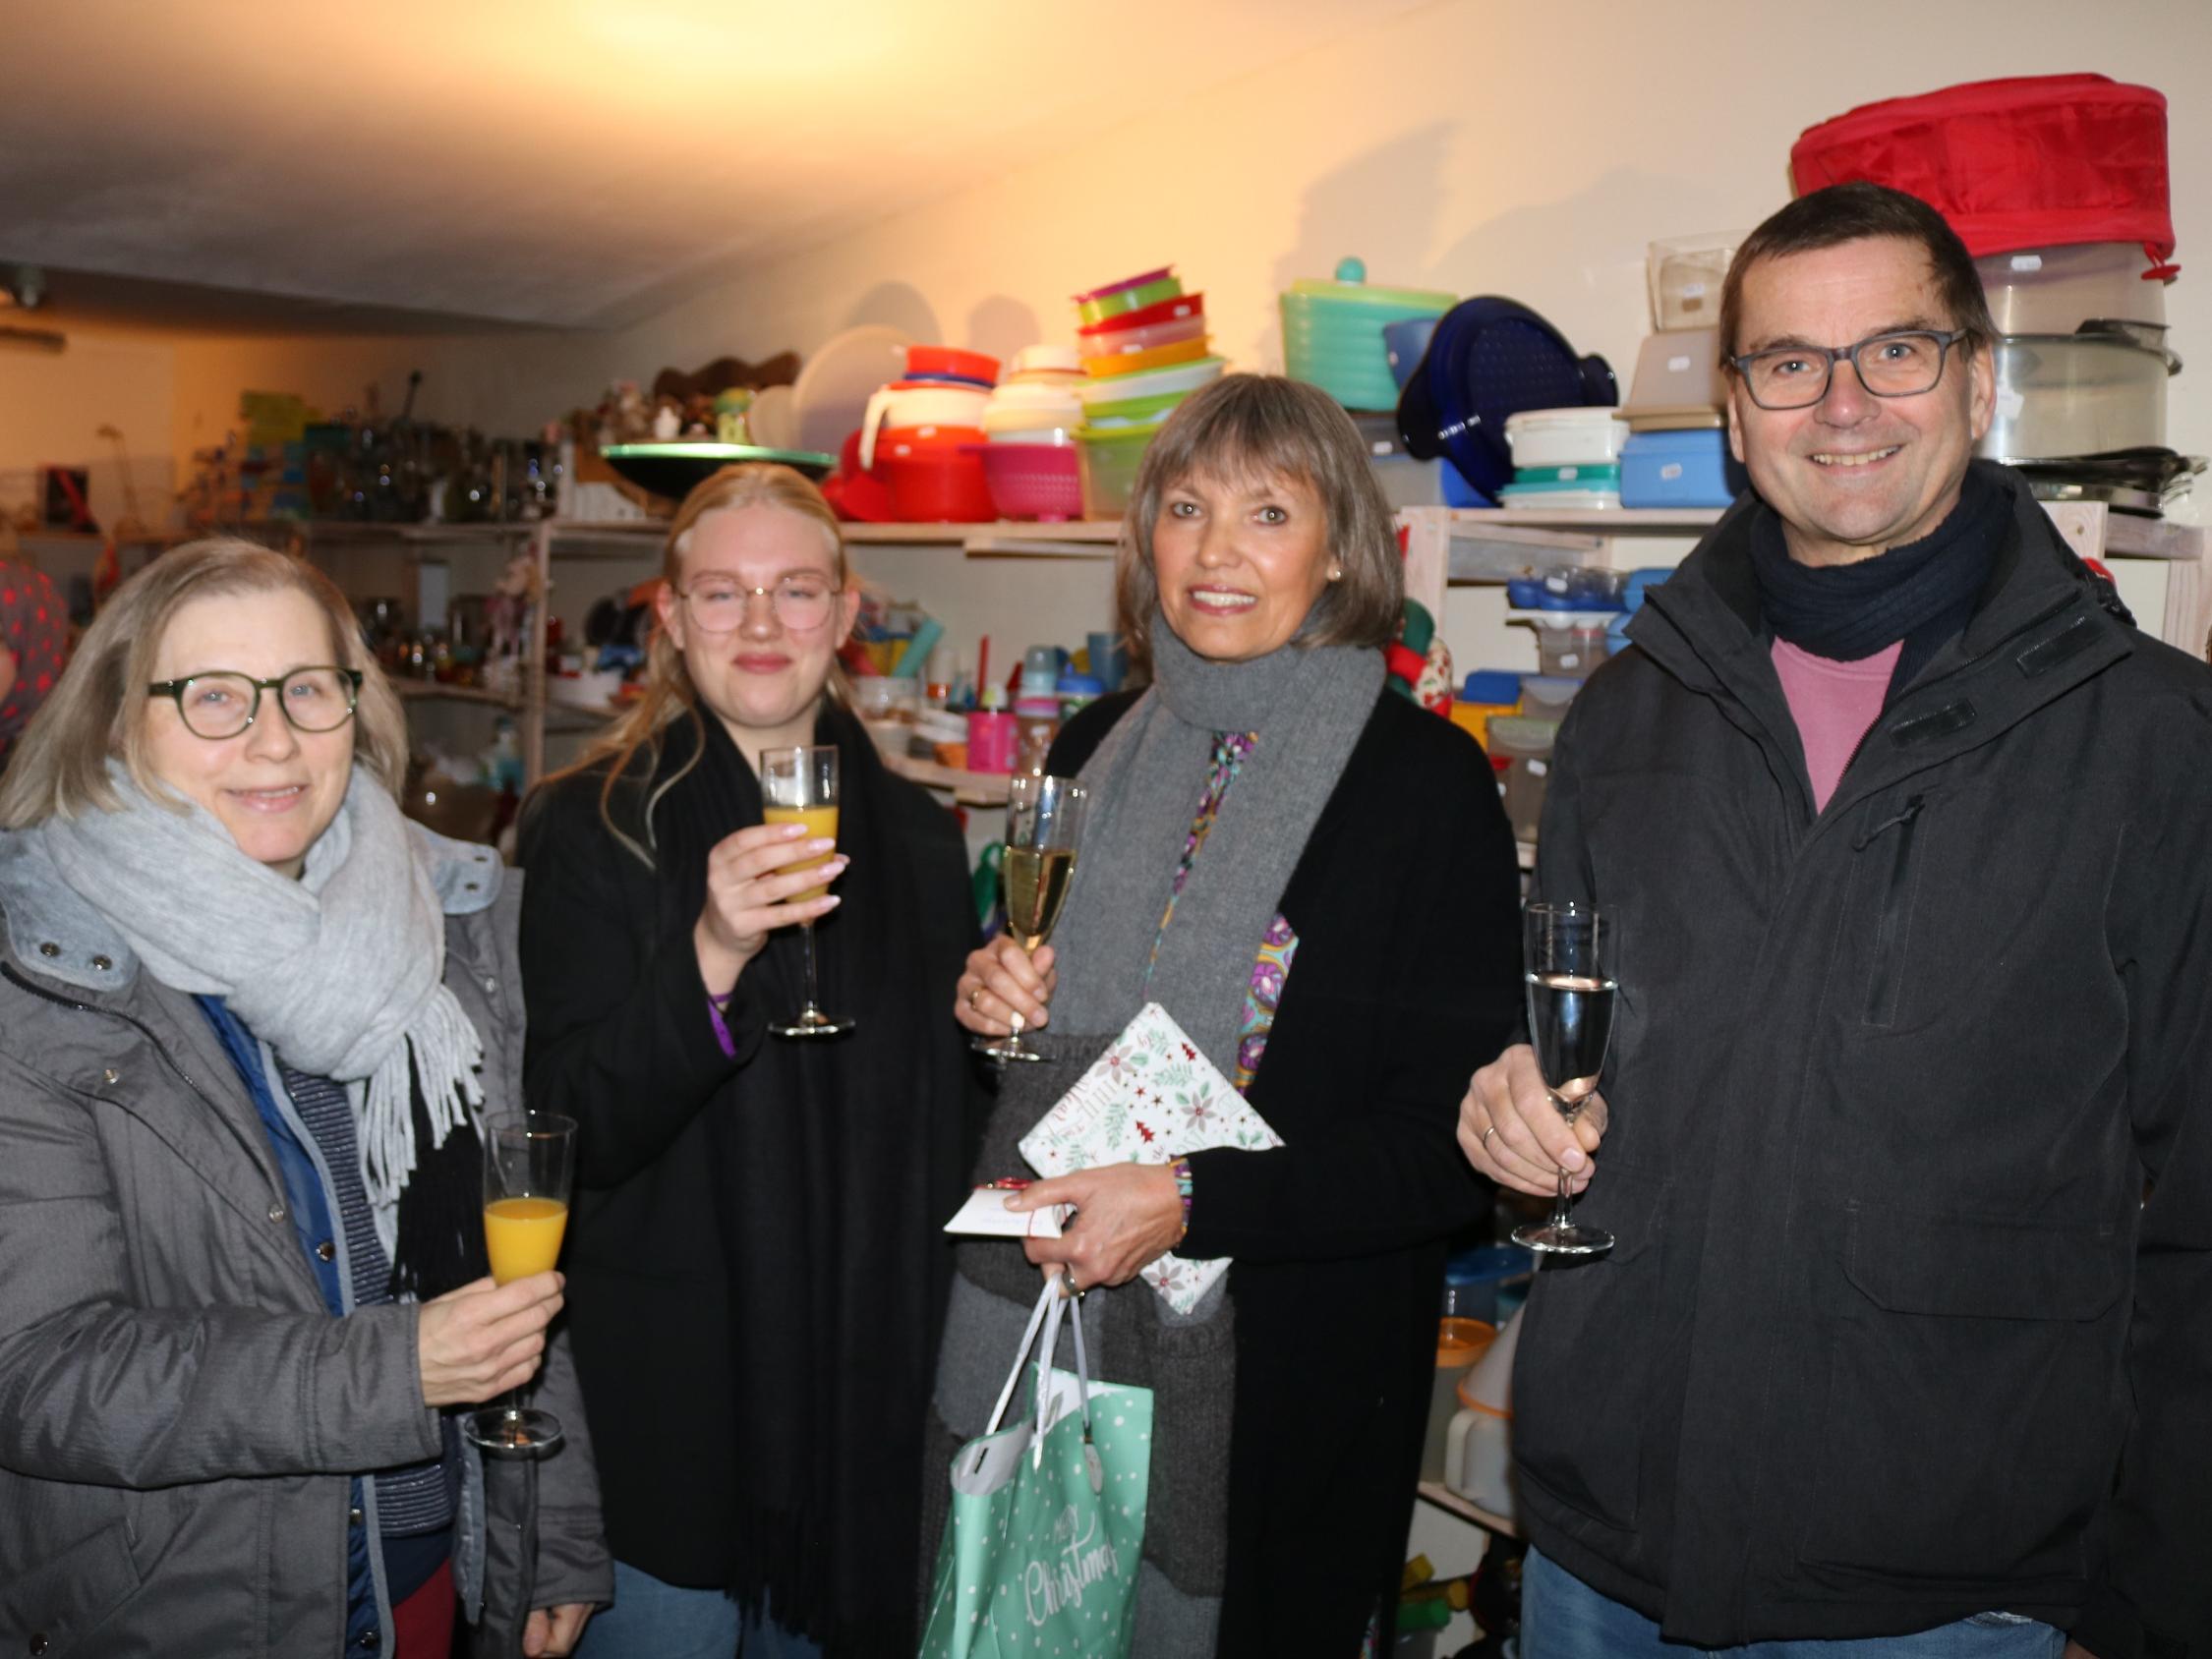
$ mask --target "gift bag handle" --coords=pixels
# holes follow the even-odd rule
[[[1011,1370],[983,1433],[987,1436],[999,1431],[1042,1327],[1043,1340],[1038,1358],[1037,1386],[1033,1390],[1037,1418],[1032,1448],[1034,1463],[1041,1464],[1049,1392],[1042,1384],[1055,1354],[1060,1321],[1072,1305],[1079,1404],[1085,1444],[1090,1443],[1091,1431],[1087,1367],[1079,1300],[1065,1294],[1057,1281],[1046,1286],[1028,1321]]]

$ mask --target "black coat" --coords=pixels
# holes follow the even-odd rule
[[[839,885],[846,903],[821,926],[825,1000],[865,1029],[835,1041],[793,1045],[763,1034],[766,1022],[797,1008],[797,930],[783,931],[740,978],[727,1016],[737,1054],[726,1055],[714,1031],[690,938],[704,888],[679,874],[682,814],[706,769],[654,793],[660,867],[652,870],[619,844],[601,816],[602,773],[572,774],[542,789],[524,816],[523,967],[530,1016],[526,1081],[533,1106],[578,1118],[578,1198],[565,1261],[569,1324],[601,1463],[608,1537],[616,1559],[679,1585],[775,1592],[780,1624],[809,1623],[835,1652],[911,1651],[908,1540],[917,1528],[919,1445],[952,1258],[939,1225],[960,1205],[979,1103],[953,1004],[956,979],[977,933],[958,824],[922,790],[883,771],[856,720],[827,713],[818,739],[844,749],[842,841],[856,861]],[[920,1031],[917,1064],[894,1077],[868,1071],[866,1039],[892,1030]],[[614,821],[643,842],[643,776],[616,785]],[[737,781],[748,808],[704,828],[704,844],[760,817],[749,773]],[[890,1584],[870,1608],[846,1572]],[[655,775],[663,783],[679,769],[679,732]],[[862,846],[877,848],[878,868],[856,888]],[[745,1402],[783,1401],[777,1422]]]
[[[1495,1056],[1521,1018],[1518,879],[1514,845],[1485,756],[1460,729],[1386,691],[1357,742],[1285,888],[1281,910],[1301,941],[1248,1102],[1281,1133],[1285,1146],[1259,1154],[1223,1149],[1193,1154],[1193,1205],[1185,1254],[1231,1257],[1237,1354],[1226,1579],[1219,1650],[1222,1655],[1352,1654],[1378,1598],[1394,1605],[1430,1395],[1446,1239],[1484,1216],[1489,1196],[1454,1144],[1457,1108],[1475,1067]],[[1051,771],[1073,773],[1128,705],[1117,698],[1072,721],[1051,756]]]
[[[1618,1234],[1608,1257],[1538,1277],[1518,1353],[1515,1438],[1526,1530],[1544,1554],[1698,1644],[1895,1634],[2001,1608],[2067,1628],[2103,1659],[2212,1648],[2212,672],[2117,619],[2023,487],[2002,474],[2010,496],[2005,541],[1973,620],[1884,712],[1818,816],[1748,567],[1748,505],[1725,518],[1631,626],[1635,647],[1599,670],[1564,723],[1540,843],[1542,895],[1592,899],[1619,917],[1621,1003],[1604,1083],[1612,1121],[1578,1215]]]

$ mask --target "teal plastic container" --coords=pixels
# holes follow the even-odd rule
[[[1300,279],[1279,297],[1286,371],[1291,376],[1317,385],[1351,410],[1393,411],[1399,397],[1381,329],[1399,321],[1439,316],[1456,303],[1456,297],[1444,292],[1368,286],[1364,261],[1350,257],[1339,263],[1334,280]]]

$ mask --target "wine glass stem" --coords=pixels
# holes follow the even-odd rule
[[[1569,1174],[1562,1167],[1558,1175],[1555,1202],[1550,1224],[1555,1228],[1563,1229],[1570,1225],[1570,1213]],[[1549,1095],[1550,1103],[1568,1124],[1572,1125],[1580,1110],[1580,1101],[1569,1101],[1552,1091]]]
[[[804,964],[804,984],[805,988],[803,1015],[813,1015],[819,1012],[817,990],[817,970],[813,924],[811,920],[801,923]]]

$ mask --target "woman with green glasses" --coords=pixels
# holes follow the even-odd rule
[[[782,466],[726,467],[692,491],[670,526],[641,701],[525,807],[519,848],[529,876],[522,934],[533,1103],[579,1120],[577,1193],[568,1252],[570,1319],[605,1487],[616,1604],[586,1632],[582,1659],[771,1658],[784,1652],[911,1659],[925,1413],[952,1256],[939,1227],[959,1206],[970,1154],[967,1042],[946,1010],[975,929],[960,835],[953,816],[886,768],[836,691],[836,658],[859,607],[836,519],[814,486]],[[830,834],[826,800],[777,802],[821,811],[811,825],[764,823],[764,750],[833,750],[840,779]],[[854,1023],[843,1034],[792,1039],[806,975],[797,923],[814,923],[821,1003]]]
[[[448,841],[403,820],[394,798],[407,756],[401,712],[335,588],[307,564],[244,542],[206,541],[173,549],[117,592],[20,743],[0,790],[0,1652],[374,1653],[444,1659],[460,1603],[498,1651],[566,1654],[590,1607],[611,1595],[590,1448],[563,1341],[546,1337],[562,1288],[551,1272],[495,1287],[483,1260],[481,1136],[486,1119],[520,1108],[522,1018],[513,941],[518,895],[489,849]],[[571,1438],[545,1461],[485,1467],[460,1440],[453,1414],[533,1377]]]

